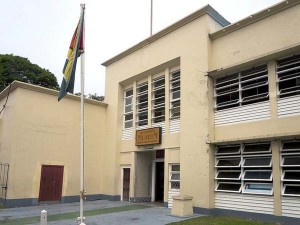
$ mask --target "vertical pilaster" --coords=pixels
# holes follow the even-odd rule
[[[280,162],[280,145],[279,141],[276,140],[271,142],[272,152],[273,172],[273,179],[274,207],[274,215],[281,215],[281,182],[280,177],[281,179]]]
[[[267,66],[268,68],[268,72],[269,90],[270,106],[271,114],[271,119],[276,119],[277,117],[277,92],[276,75],[276,63],[273,59],[271,62],[270,60]]]

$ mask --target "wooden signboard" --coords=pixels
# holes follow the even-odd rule
[[[157,128],[152,128],[141,130],[137,130],[136,133],[136,137],[135,142],[136,146],[152,145],[157,144],[161,144],[161,127],[155,127]]]

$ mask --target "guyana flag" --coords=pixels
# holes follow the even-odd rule
[[[83,41],[84,35],[84,10],[82,10],[82,14],[81,15],[77,26],[72,38],[67,57],[63,70],[64,77],[63,78],[60,90],[58,97],[58,101],[59,101],[68,93],[66,92],[73,93],[74,89],[75,73],[76,69],[77,59],[84,51]]]

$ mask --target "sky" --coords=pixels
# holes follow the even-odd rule
[[[105,67],[100,65],[106,61],[150,36],[150,10],[151,0],[36,0],[0,0],[0,54],[9,54],[18,55],[27,58],[33,63],[52,72],[57,78],[60,86],[63,76],[62,71],[66,58],[71,39],[79,19],[81,2],[86,4],[85,21],[85,94],[105,95]],[[153,34],[158,32],[188,15],[209,4],[231,23],[233,23],[280,2],[282,0],[153,0]],[[75,93],[80,91],[80,62],[78,62],[75,84]]]

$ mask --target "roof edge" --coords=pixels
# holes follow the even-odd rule
[[[18,88],[21,88],[34,91],[43,93],[51,95],[58,96],[58,93],[60,93],[56,90],[43,87],[36,85],[26,83],[14,80],[11,84],[11,86],[10,93],[11,93]],[[104,107],[108,107],[106,106],[109,104],[101,102],[95,100],[84,98],[84,102],[87,103]],[[81,102],[80,101],[81,97],[73,94],[66,93],[68,94],[63,98],[65,98],[73,100]],[[9,90],[9,86],[7,86],[0,94],[0,100],[5,99],[8,94]]]
[[[247,17],[229,25],[209,35],[212,40],[216,39],[232,32],[240,29],[244,27],[259,21],[265,18],[275,14],[291,7],[300,3],[300,1],[298,0],[285,0],[281,2],[280,2],[255,13]]]
[[[162,30],[147,38],[139,43],[128,49],[124,51],[112,58],[102,63],[101,65],[106,67],[119,60],[151,43],[181,27],[193,21],[206,14],[210,16],[215,20],[221,25],[224,27],[229,25],[230,23],[212,7],[210,5],[206,5],[195,12],[189,15],[169,26]]]

